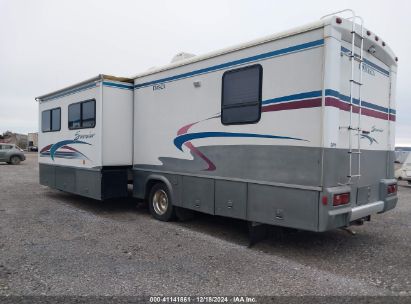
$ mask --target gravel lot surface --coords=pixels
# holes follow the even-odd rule
[[[202,215],[189,222],[163,223],[151,218],[146,207],[132,199],[118,200],[103,203],[53,190],[38,184],[37,154],[28,154],[25,162],[18,166],[12,166],[0,163],[0,295],[282,295],[411,295],[411,187],[402,182],[399,188],[400,201],[395,210],[381,215],[374,216],[371,222],[352,229],[358,233],[353,236],[345,231],[339,230],[323,233],[297,232],[275,236],[259,243],[251,249],[247,248],[247,231],[245,222],[223,218]]]

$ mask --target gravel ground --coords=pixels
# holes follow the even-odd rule
[[[395,210],[381,215],[375,215],[370,223],[352,228],[358,233],[354,236],[341,230],[324,233],[297,232],[273,237],[257,244],[251,249],[247,248],[247,230],[244,222],[224,218],[201,215],[192,221],[184,223],[163,223],[151,218],[146,207],[132,199],[118,200],[104,203],[56,191],[38,184],[37,156],[29,153],[25,162],[16,167],[0,163],[0,295],[358,295],[411,295],[411,187],[403,182],[399,188],[400,201]]]

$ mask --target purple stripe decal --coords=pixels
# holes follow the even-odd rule
[[[262,107],[262,112],[278,111],[285,110],[297,109],[306,108],[321,107],[322,103],[322,99],[320,98],[312,98],[314,99],[309,99],[301,100],[290,102],[276,104],[272,104],[265,106]]]
[[[348,111],[350,111],[350,104],[342,101],[334,97],[326,97],[325,100],[325,105],[328,106],[335,107],[341,110]],[[362,108],[362,112],[361,110],[362,115],[368,116],[385,120],[389,120],[388,119],[388,114],[380,112],[370,109],[366,108]],[[353,106],[353,113],[359,113],[359,107],[357,106]],[[395,115],[390,114],[389,117],[390,121],[395,121],[396,119]]]
[[[262,107],[262,112],[268,112],[277,111],[298,109],[309,108],[321,107],[322,103],[322,98],[313,98],[311,99],[307,99],[275,104],[270,104]],[[339,99],[328,95],[325,99],[325,106],[335,107],[341,110],[350,111],[350,104]],[[385,120],[388,120],[388,114],[377,111],[372,109],[366,108],[362,108],[362,115]],[[359,113],[359,107],[355,105],[353,107],[353,113]],[[396,121],[396,116],[390,113],[389,118],[392,121]]]

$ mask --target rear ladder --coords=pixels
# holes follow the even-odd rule
[[[349,126],[340,126],[339,129],[346,129],[349,137],[348,141],[349,167],[346,185],[352,184],[352,179],[356,178],[360,179],[361,175],[361,137],[363,133],[361,122],[362,110],[362,100],[361,89],[363,85],[363,64],[364,60],[363,56],[364,36],[363,29],[364,31],[363,19],[355,14],[353,10],[347,9],[324,16],[323,18],[346,12],[351,13],[351,17],[345,19],[352,20],[352,28],[351,32],[352,36],[351,41],[351,49],[349,54],[341,53],[348,56],[351,62],[351,78],[349,79],[350,85],[349,103],[350,107],[349,118]],[[355,45],[356,39],[360,39],[360,55],[355,55]],[[359,62],[359,81],[355,80],[355,62]],[[358,109],[358,114],[357,125],[353,127],[353,116],[354,110],[356,113]],[[357,156],[357,170],[355,173],[353,169],[354,156]],[[357,137],[357,149],[353,149],[353,135]],[[358,101],[354,97],[354,91],[356,87],[358,90]],[[360,32],[357,32],[357,23],[356,25],[357,18],[360,22]]]

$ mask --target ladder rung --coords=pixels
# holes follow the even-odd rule
[[[363,35],[355,31],[351,31],[351,34],[353,34],[359,38],[362,39],[364,39],[364,37],[362,36]]]
[[[364,60],[358,56],[353,56],[354,60],[358,62],[362,63]]]
[[[351,79],[350,78],[350,82],[355,83],[353,84],[361,85],[359,86],[363,85],[363,84],[355,80]]]
[[[357,177],[361,177],[361,174],[356,174],[358,175],[347,175],[348,178]]]
[[[349,154],[360,154],[363,152],[359,151],[348,151]]]

